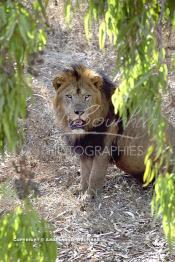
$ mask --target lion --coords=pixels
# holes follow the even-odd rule
[[[59,72],[55,77],[52,82],[56,92],[53,103],[57,119],[59,124],[62,128],[68,144],[74,153],[78,155],[80,159],[80,170],[81,176],[80,187],[80,191],[89,195],[94,196],[102,190],[109,163],[114,163],[123,171],[136,177],[140,177],[145,171],[144,159],[147,150],[152,141],[148,135],[146,126],[142,125],[142,121],[137,116],[129,117],[128,123],[124,129],[122,119],[115,113],[111,98],[114,93],[116,88],[114,84],[102,73],[97,72],[81,64],[75,64]],[[170,125],[168,129],[168,138],[175,149],[175,143],[174,128]],[[136,117],[137,121],[133,121]]]

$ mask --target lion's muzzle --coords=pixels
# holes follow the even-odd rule
[[[86,122],[81,119],[77,119],[73,121],[71,121],[70,120],[69,125],[72,130],[77,129],[84,129]]]

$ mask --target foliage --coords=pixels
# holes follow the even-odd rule
[[[18,122],[19,118],[24,118],[26,111],[26,98],[31,92],[26,75],[24,72],[29,59],[29,55],[42,49],[46,43],[45,24],[46,15],[44,10],[49,0],[34,0],[28,1],[8,0],[6,1],[0,1],[0,152],[4,151],[6,148],[11,150],[15,149],[20,135],[19,131]],[[56,261],[56,242],[53,241],[53,236],[46,222],[41,218],[37,214],[29,205],[25,198],[23,208],[19,207],[13,212],[3,216],[0,220],[0,261]],[[21,242],[15,240],[22,239]],[[30,239],[35,241],[26,241]],[[46,241],[52,238],[52,241]]]
[[[17,139],[19,136],[17,129],[18,117],[24,117],[26,112],[26,98],[30,91],[27,79],[24,73],[24,64],[28,64],[29,55],[34,52],[42,49],[46,42],[46,36],[44,30],[41,26],[44,22],[44,8],[45,4],[41,1],[37,0],[31,2],[27,1],[16,1],[9,0],[0,2],[0,151],[2,151],[6,145],[10,149],[14,149],[17,143]]]
[[[144,176],[145,185],[147,185],[156,177],[161,174],[156,181],[154,198],[152,203],[153,211],[162,215],[163,225],[165,233],[169,241],[175,241],[175,183],[174,179],[175,175],[175,170],[169,173],[168,168],[171,160],[173,160],[172,150],[166,139],[166,122],[161,113],[161,106],[162,96],[167,90],[168,86],[167,81],[168,71],[165,59],[166,51],[163,47],[162,42],[163,24],[166,24],[167,30],[175,25],[175,2],[172,0],[130,0],[126,1],[118,0],[102,0],[102,1],[88,0],[90,1],[76,0],[76,7],[71,0],[67,0],[65,5],[66,15],[70,20],[71,14],[71,10],[76,11],[78,5],[87,3],[87,11],[84,17],[84,25],[86,34],[89,39],[90,35],[91,27],[93,20],[99,23],[99,45],[103,49],[107,37],[115,47],[117,57],[116,62],[117,70],[121,72],[121,82],[112,99],[116,110],[126,123],[128,110],[131,112],[139,109],[141,115],[148,125],[148,129],[156,142],[154,146],[149,147],[145,160],[146,169]]]
[[[50,229],[45,221],[37,215],[37,213],[25,202],[24,208],[18,207],[15,211],[4,216],[0,221],[0,261],[6,262],[13,261],[34,261],[45,262],[49,261],[51,262],[56,260],[56,251],[57,247],[56,243],[53,239],[53,235],[50,233]]]

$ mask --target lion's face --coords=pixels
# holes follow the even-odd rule
[[[76,132],[76,131],[80,132],[86,131],[96,126],[103,121],[106,116],[108,109],[106,99],[102,91],[102,87],[103,81],[99,75],[83,66],[76,66],[76,68],[66,70],[61,72],[54,78],[53,83],[56,91],[56,95],[54,101],[54,107],[56,111],[57,115],[59,119],[65,127],[69,127],[72,131]]]
[[[89,121],[90,115],[94,113],[95,111],[99,110],[97,107],[95,99],[95,95],[89,86],[85,83],[84,82],[82,86],[79,86],[82,84],[76,82],[71,84],[63,91],[61,95],[64,106],[64,110],[69,120],[69,123],[73,129],[80,128],[87,125]]]

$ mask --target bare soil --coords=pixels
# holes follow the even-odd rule
[[[28,112],[26,122],[24,126],[25,134],[24,144],[18,154],[14,155],[6,154],[5,159],[0,162],[0,181],[7,183],[7,190],[0,202],[0,214],[3,214],[20,204],[20,196],[21,192],[18,187],[18,196],[12,193],[17,184],[20,171],[21,161],[25,160],[26,170],[30,177],[30,188],[36,194],[33,203],[37,210],[53,225],[55,238],[59,245],[59,249],[57,261],[75,261],[79,262],[88,261],[94,262],[101,261],[155,262],[162,261],[162,262],[175,261],[175,255],[170,253],[164,237],[160,220],[155,220],[151,214],[151,200],[153,191],[152,186],[145,189],[132,178],[123,173],[114,166],[110,166],[102,195],[93,202],[86,203],[74,193],[76,188],[80,181],[79,164],[77,157],[66,154],[66,146],[61,134],[59,127],[56,123],[52,105],[54,90],[51,84],[51,80],[58,70],[64,66],[73,63],[82,62],[95,69],[102,69],[113,79],[115,75],[115,50],[107,43],[104,50],[99,50],[97,35],[89,43],[85,37],[82,18],[83,8],[73,21],[72,30],[65,25],[63,13],[63,1],[59,0],[56,7],[54,1],[50,1],[48,12],[49,22],[52,28],[48,30],[48,43],[43,53],[36,58],[32,67],[32,77],[33,97],[28,99]],[[175,108],[169,111],[170,120],[175,118]],[[170,97],[165,100],[167,105]]]

